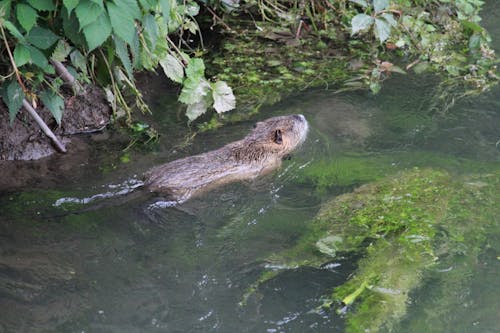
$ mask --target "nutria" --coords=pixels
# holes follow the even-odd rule
[[[303,115],[291,115],[271,118],[256,124],[251,132],[243,139],[226,145],[221,148],[201,154],[180,159],[152,168],[145,176],[144,186],[148,191],[167,195],[176,202],[184,202],[195,194],[212,187],[235,181],[252,179],[276,169],[280,166],[282,158],[286,156],[305,140],[308,129],[308,123]]]

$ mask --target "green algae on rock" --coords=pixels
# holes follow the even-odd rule
[[[425,278],[431,271],[454,260],[474,261],[485,246],[488,229],[494,221],[493,216],[500,214],[500,208],[495,205],[495,200],[500,194],[500,173],[498,169],[490,173],[476,176],[453,176],[445,171],[415,168],[375,182],[361,186],[353,192],[339,196],[326,203],[311,224],[309,229],[293,248],[272,256],[269,260],[275,263],[275,272],[266,274],[259,280],[259,284],[277,275],[280,270],[304,266],[319,266],[332,260],[340,253],[364,253],[354,274],[344,283],[334,289],[331,295],[326,296],[319,308],[335,308],[338,313],[345,315],[347,332],[375,332],[392,329],[398,325],[408,311],[412,293],[425,283]],[[453,275],[453,284],[467,286],[470,274],[463,274],[471,266],[461,265]],[[447,280],[442,280],[443,299],[453,299],[453,288],[446,288]],[[258,285],[253,285],[246,297],[257,290]],[[441,302],[444,307],[452,302]],[[447,309],[437,309],[443,313]]]

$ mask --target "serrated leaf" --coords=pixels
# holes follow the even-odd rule
[[[381,42],[383,42],[389,38],[391,30],[391,26],[385,20],[381,19],[375,19],[375,31],[376,35],[380,41]]]
[[[159,2],[162,13],[163,18],[166,23],[169,21],[171,5],[170,2],[170,0],[159,0]]]
[[[30,6],[22,3],[16,5],[16,17],[20,25],[28,32],[32,29],[35,24],[38,17],[38,15],[36,11]]]
[[[157,1],[155,0],[139,0],[139,2],[144,12],[148,12],[152,10],[156,7],[157,3]]]
[[[95,21],[90,24],[86,25],[82,30],[89,48],[89,51],[94,49],[102,45],[108,38],[111,34],[111,26],[110,21],[106,13],[104,11]]]
[[[186,111],[186,115],[188,118],[190,122],[194,120],[203,114],[207,111],[210,102],[205,99],[202,99],[201,101],[197,103],[189,104]]]
[[[9,21],[5,21],[1,24],[10,32],[10,34],[16,38],[20,41],[24,41],[25,39],[24,37],[14,25]]]
[[[50,11],[56,9],[52,0],[27,0],[28,3],[34,8],[40,11]]]
[[[75,9],[75,12],[79,22],[80,28],[84,28],[87,25],[96,21],[104,12],[104,8],[98,4],[97,4],[88,0],[86,1],[80,1],[80,2]]]
[[[349,1],[357,4],[365,8],[368,7],[368,2],[367,4],[366,0],[351,0]]]
[[[373,17],[370,16],[365,14],[359,14],[355,16],[354,16],[351,22],[352,28],[351,35],[353,35],[359,32],[360,31],[365,31],[369,29],[372,25],[374,21]]]
[[[27,63],[31,60],[31,56],[29,51],[24,44],[20,43],[18,43],[15,48],[13,56],[14,56],[14,60],[17,67],[20,67]]]
[[[74,50],[74,51],[70,53],[70,55],[71,63],[79,70],[87,75],[87,63],[86,59],[81,53],[79,50]]]
[[[142,15],[141,16],[141,11],[137,3],[137,0],[114,0],[115,5],[122,10],[126,12],[128,16],[134,19],[140,19]]]
[[[389,13],[384,13],[380,16],[382,17],[393,27],[397,26],[397,22],[394,18],[394,15]]]
[[[81,48],[87,47],[84,35],[81,33],[78,20],[74,11],[73,11],[71,15],[67,14],[66,8],[63,8],[63,12],[61,16],[62,17],[62,21],[64,36],[68,38],[73,44]]]
[[[110,2],[106,3],[113,32],[123,40],[131,46],[134,42],[134,38],[136,34],[136,31],[134,18],[115,4]]]
[[[3,97],[4,101],[7,106],[9,111],[9,116],[11,125],[17,114],[21,108],[24,97],[24,93],[17,81],[13,80],[6,86],[3,92]]]
[[[78,4],[81,1],[79,0],[63,0],[63,3],[66,8],[67,12],[68,10],[68,15],[70,15],[73,9],[75,9]]]
[[[164,59],[160,60],[160,64],[164,71],[165,75],[173,81],[181,84],[184,78],[184,69],[181,62],[176,58],[172,55],[168,54]]]
[[[155,49],[157,41],[159,37],[159,29],[158,25],[155,20],[154,16],[150,14],[146,15],[145,15],[142,21],[142,24],[144,28],[144,33],[151,48],[153,50]]]
[[[188,63],[188,64],[186,68],[186,77],[190,77],[194,78],[199,77],[204,77],[205,66],[203,60],[198,58],[191,58]]]
[[[184,81],[182,90],[179,96],[179,101],[185,104],[191,104],[198,103],[204,99],[208,94],[210,90],[210,85],[207,80],[202,77],[187,77]]]
[[[186,14],[190,16],[197,16],[200,10],[200,6],[195,2],[188,2],[185,7],[185,14]]]
[[[29,50],[31,59],[31,63],[37,66],[46,72],[49,73],[54,71],[54,69],[50,66],[46,57],[40,50],[35,47],[30,45],[26,45],[26,48]]]
[[[59,95],[55,93],[51,90],[44,90],[39,95],[44,105],[48,108],[55,119],[58,125],[60,125],[64,108],[64,100]]]
[[[133,71],[132,64],[130,59],[130,55],[125,42],[119,38],[115,36],[114,40],[116,51],[117,54],[119,58],[127,73],[128,78],[132,81],[133,81]]]
[[[72,49],[70,45],[64,40],[60,39],[57,44],[51,56],[51,59],[62,62],[65,61],[67,56],[68,56]]]
[[[375,12],[379,12],[388,8],[389,6],[389,0],[374,0],[373,3]]]
[[[35,46],[40,49],[46,49],[53,45],[59,38],[59,37],[49,30],[44,28],[38,27],[34,27],[27,36],[26,40],[31,44]]]
[[[235,108],[236,104],[236,100],[232,90],[227,84],[227,83],[223,81],[219,81],[212,84],[212,95],[214,102],[213,106],[215,110],[219,113],[227,112]]]

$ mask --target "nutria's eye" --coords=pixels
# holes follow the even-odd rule
[[[282,144],[283,140],[282,142],[282,134],[281,129],[280,131],[279,129],[275,131],[274,136],[274,142],[278,144]]]

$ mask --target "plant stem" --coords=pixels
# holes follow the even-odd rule
[[[54,67],[59,76],[63,79],[63,81],[70,85],[70,86],[74,88],[77,93],[81,93],[83,92],[83,88],[75,78],[66,68],[61,62],[54,60],[50,60],[51,63]]]
[[[67,151],[65,147],[59,140],[46,124],[36,111],[30,104],[26,99],[23,99],[23,106],[27,111],[34,119],[35,121],[40,127],[45,134],[51,139],[55,146],[58,151],[62,153],[66,153]]]

